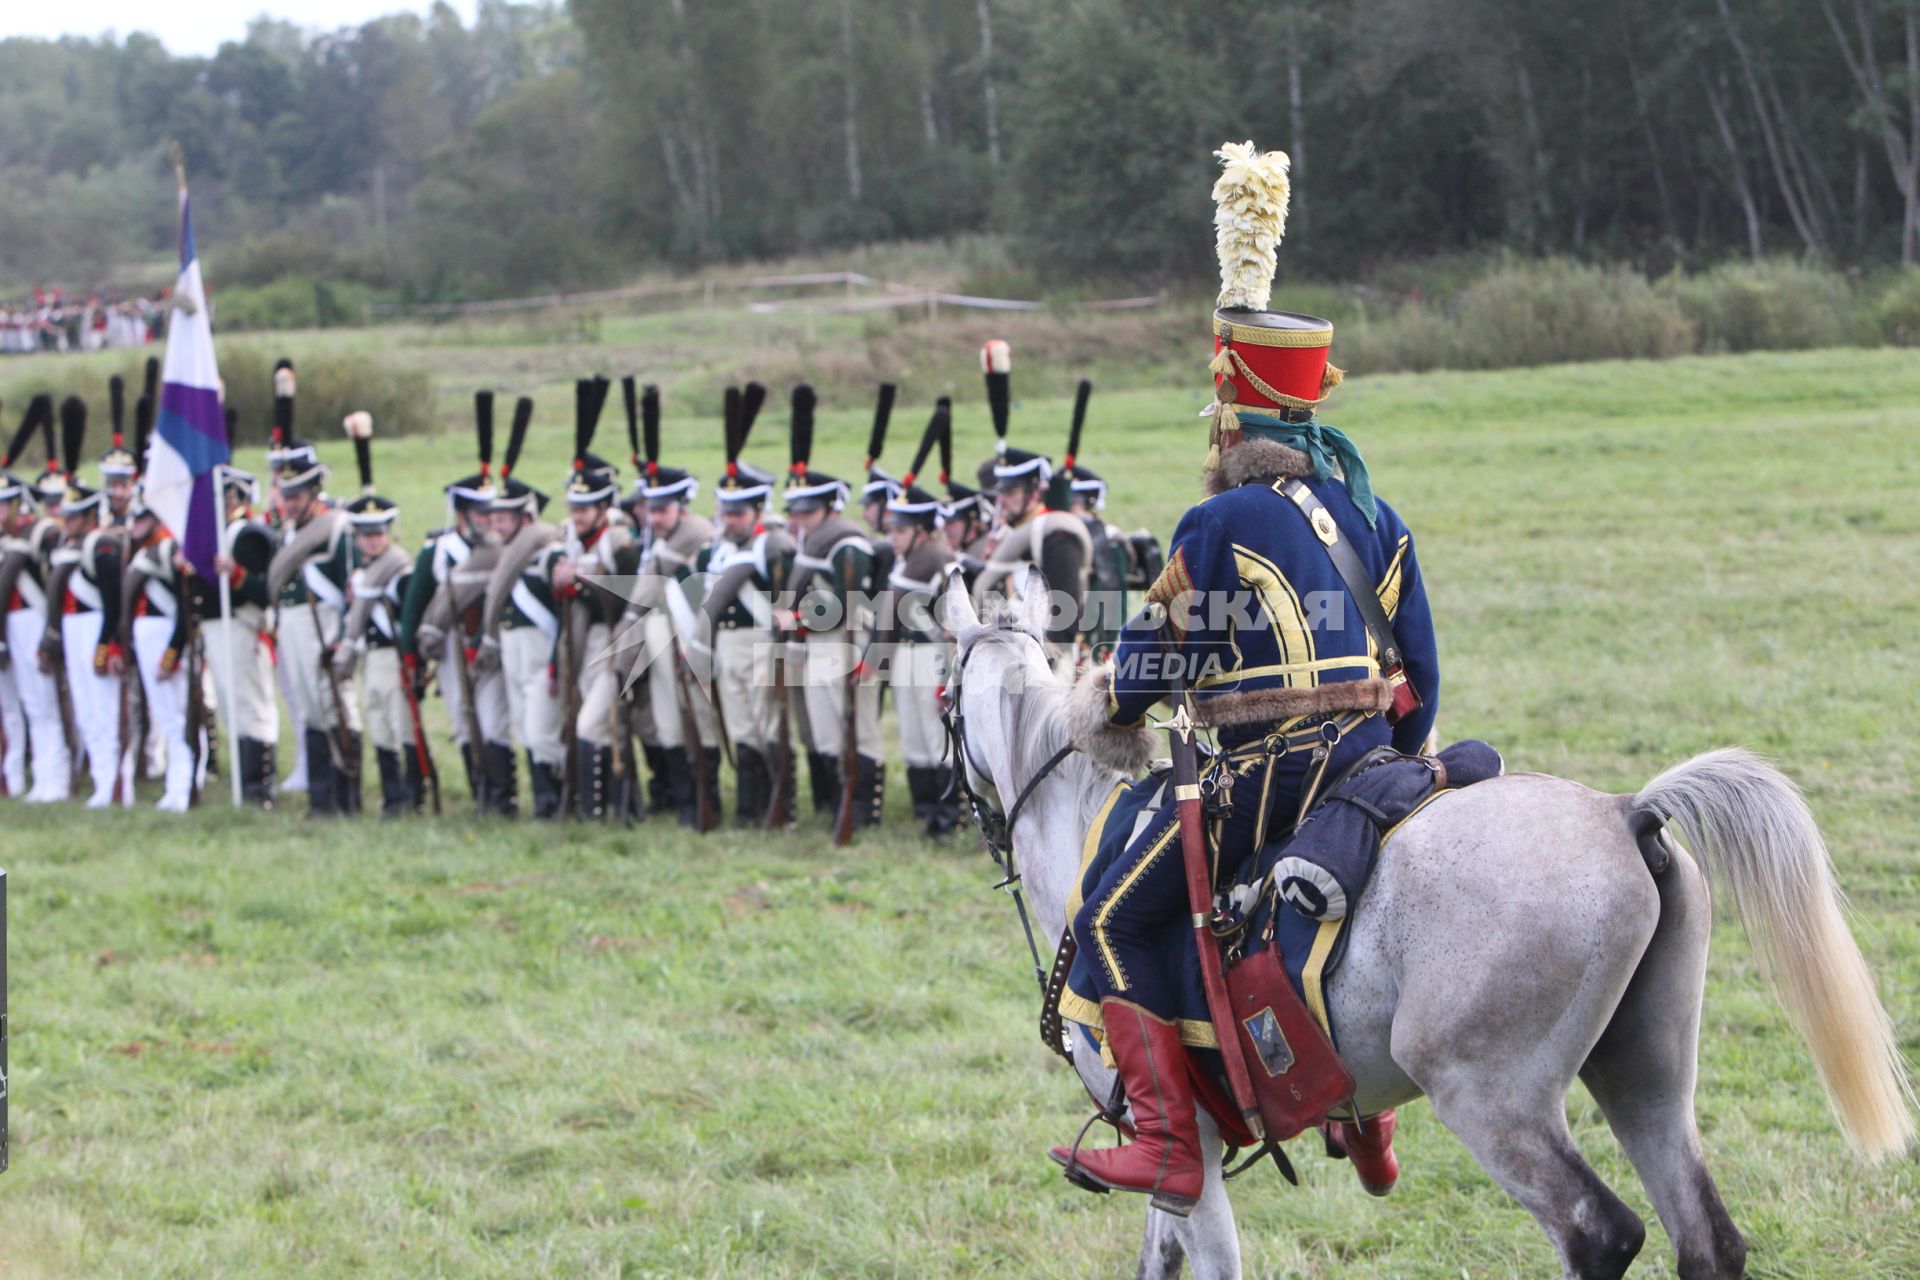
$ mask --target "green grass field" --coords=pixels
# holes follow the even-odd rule
[[[971,840],[936,850],[899,829],[836,851],[817,823],[789,836],[477,826],[454,801],[442,823],[310,825],[291,813],[234,815],[214,802],[185,820],[0,805],[0,852],[11,890],[13,1170],[0,1178],[0,1274],[11,1276],[1077,1276],[1131,1274],[1143,1205],[1071,1190],[1043,1154],[1084,1118],[1084,1096],[1034,1034],[1034,993],[1016,920]],[[1911,727],[1920,716],[1919,362],[1902,352],[1843,351],[1352,380],[1328,416],[1362,442],[1381,492],[1414,526],[1444,645],[1443,736],[1490,738],[1510,762],[1622,791],[1705,746],[1739,742],[1769,753],[1806,787],[1857,911],[1856,930],[1910,1054],[1920,1047],[1920,810]],[[1869,1173],[1845,1151],[1800,1048],[1727,916],[1715,932],[1698,1103],[1705,1146],[1758,1278],[1920,1275],[1920,1187],[1912,1157]],[[1260,1173],[1236,1197],[1249,1275],[1265,1277],[1537,1277],[1556,1272],[1545,1239],[1419,1103],[1402,1112],[1402,1184],[1381,1202],[1300,1141],[1301,1190]],[[1195,492],[1204,370],[1187,388],[1100,394],[1084,458],[1111,480],[1113,519],[1166,533]],[[438,484],[469,467],[460,433],[380,444],[409,540],[439,520]],[[1568,1103],[1582,1149],[1651,1227],[1635,1277],[1671,1276],[1667,1247],[1632,1171],[1584,1091]],[[1059,448],[1071,385],[1024,382],[1016,438]],[[506,348],[435,373],[450,402],[471,379],[536,368],[552,383],[559,353]],[[865,408],[828,412],[817,461],[844,474],[858,466]],[[681,415],[668,448],[712,476],[719,427]],[[558,430],[538,441],[521,474],[557,491],[565,447]],[[984,454],[989,432],[977,410],[960,419],[969,459]],[[908,385],[901,420],[921,424],[928,395]],[[350,467],[344,438],[325,436],[328,457]],[[777,464],[783,446],[764,438],[752,456]]]

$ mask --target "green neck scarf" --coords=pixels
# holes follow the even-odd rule
[[[1352,499],[1371,527],[1377,525],[1377,505],[1364,459],[1350,438],[1337,428],[1315,419],[1300,423],[1292,423],[1260,413],[1241,410],[1238,415],[1239,425],[1246,434],[1273,441],[1304,453],[1310,459],[1317,479],[1328,480],[1340,474]]]

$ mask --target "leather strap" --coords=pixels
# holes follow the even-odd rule
[[[1352,598],[1379,654],[1383,672],[1396,671],[1404,665],[1390,622],[1379,598],[1377,589],[1355,549],[1343,535],[1332,514],[1311,490],[1299,478],[1287,478],[1274,484],[1273,488],[1293,502],[1306,518]]]

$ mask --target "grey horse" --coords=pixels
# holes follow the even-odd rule
[[[1746,750],[1721,748],[1671,767],[1633,796],[1604,794],[1547,774],[1508,775],[1440,797],[1395,832],[1351,921],[1348,954],[1326,992],[1363,1114],[1429,1097],[1439,1119],[1547,1232],[1570,1279],[1611,1280],[1623,1274],[1644,1243],[1645,1226],[1584,1161],[1567,1128],[1564,1100],[1576,1076],[1584,1081],[1639,1175],[1674,1246],[1682,1280],[1722,1280],[1743,1275],[1746,1250],[1706,1166],[1692,1106],[1711,909],[1703,863],[1729,892],[1760,966],[1809,1050],[1843,1134],[1871,1162],[1904,1152],[1913,1137],[1910,1084],[1889,1020],[1846,921],[1824,841],[1796,786]],[[983,622],[965,592],[951,582],[939,600],[940,618],[956,640],[950,696],[964,716],[967,778],[987,803],[1006,808],[1069,738],[1068,690],[1049,669],[1045,646],[1047,590],[1036,574],[1003,612]],[[1033,789],[1012,833],[1015,861],[1047,942],[1058,945],[1086,831],[1121,773],[1075,733],[1077,750]],[[1185,1261],[1201,1280],[1241,1275],[1239,1240],[1221,1172],[1219,1132],[1202,1112],[1205,1193],[1186,1220],[1149,1208],[1139,1276],[1172,1277]],[[1631,826],[1641,814],[1658,815],[1684,842],[1661,877],[1650,873]],[[1075,1064],[1095,1096],[1109,1096],[1112,1073],[1083,1052]],[[1468,931],[1443,926],[1469,917],[1483,926]]]

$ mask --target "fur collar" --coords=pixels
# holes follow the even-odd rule
[[[1204,473],[1203,483],[1209,496],[1215,496],[1248,483],[1257,482],[1267,484],[1282,478],[1305,477],[1313,474],[1312,462],[1304,452],[1271,440],[1253,436],[1244,436],[1238,443],[1223,451],[1220,468]]]

